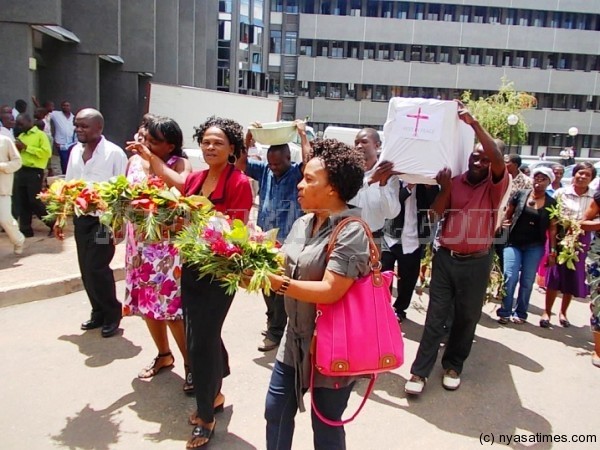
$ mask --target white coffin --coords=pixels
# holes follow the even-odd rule
[[[431,99],[395,97],[390,100],[387,119],[384,128],[383,148],[379,160],[393,161],[395,170],[402,173],[401,178],[408,183],[423,184],[435,184],[435,176],[444,167],[451,168],[453,177],[468,169],[468,159],[474,145],[474,130],[460,120],[457,114],[458,106],[456,102]]]

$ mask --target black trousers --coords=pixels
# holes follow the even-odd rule
[[[218,281],[213,281],[208,277],[198,279],[198,272],[185,264],[182,269],[181,287],[182,301],[186,323],[186,331],[188,352],[195,389],[195,395],[197,407],[197,416],[207,423],[211,423],[214,419],[214,401],[222,386],[222,379],[230,374],[228,354],[221,338],[223,324],[231,305],[234,295],[228,295]]]
[[[441,341],[447,332],[446,323],[454,307],[454,319],[442,360],[443,369],[454,369],[460,374],[471,349],[476,327],[480,317],[491,267],[492,252],[483,257],[461,260],[452,257],[449,251],[442,246],[433,257],[429,304],[423,333],[416,358],[411,368],[411,373],[423,377],[428,377],[434,366]]]
[[[383,238],[382,240],[382,251],[381,262],[383,271],[390,270],[394,270],[394,266],[397,261],[398,268],[397,273],[398,277],[397,284],[397,297],[393,305],[396,311],[396,314],[405,318],[419,275],[420,267],[424,246],[422,245],[413,252],[408,254],[404,254],[401,242],[389,248]]]
[[[103,321],[104,325],[120,321],[122,312],[121,303],[117,300],[115,282],[113,272],[109,265],[115,253],[115,246],[111,235],[107,228],[101,225],[97,217],[89,216],[83,216],[74,218],[74,232],[77,250],[78,261],[82,279],[85,289],[92,307],[91,319]]]
[[[287,317],[283,295],[278,295],[274,292],[272,290],[268,296],[263,293],[264,300],[267,307],[266,316],[267,314],[267,338],[275,342],[280,342],[284,332],[287,321]]]
[[[41,192],[43,180],[44,170],[27,167],[23,167],[15,173],[13,185],[13,215],[19,222],[19,230],[27,235],[33,233],[32,226],[32,216],[35,215],[40,219],[47,214],[45,206],[36,196]]]

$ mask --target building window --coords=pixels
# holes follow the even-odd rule
[[[249,0],[240,0],[240,13],[241,19],[249,20],[250,14]]]
[[[283,6],[284,0],[271,0],[270,5],[271,3],[271,11],[276,12],[283,12]]]
[[[371,100],[372,96],[372,85],[361,85],[360,89],[361,95],[360,94],[361,99],[367,100]]]
[[[230,81],[230,70],[227,68],[218,68],[217,73],[217,87],[220,88],[225,88],[229,91]]]
[[[291,96],[295,96],[296,94],[296,78],[295,74],[291,73],[286,73],[285,75],[284,73],[284,78],[283,95]]]
[[[346,89],[345,98],[348,99],[356,99],[356,94],[355,85],[354,83],[350,83],[346,85]]]
[[[318,52],[317,56],[327,57],[329,54],[329,42],[327,41],[319,41],[317,45],[318,45]]]
[[[292,55],[296,55],[297,53],[297,32],[286,31],[285,36],[284,49],[284,54]]]
[[[326,83],[318,82],[315,85],[315,96],[318,97],[326,97],[327,87]]]
[[[485,13],[486,8],[482,7],[474,7],[474,11],[473,20],[474,23],[484,23]]]
[[[394,46],[393,55],[393,59],[396,60],[404,60],[405,56],[404,45],[400,44],[395,44]]]
[[[488,21],[490,24],[499,23],[500,21],[500,9],[498,8],[489,8],[489,12]]]
[[[263,25],[264,7],[264,0],[254,0],[253,11],[253,23],[259,25]]]
[[[356,59],[358,59],[359,55],[360,44],[357,42],[349,42],[348,45],[348,57]]]
[[[441,47],[439,57],[439,62],[448,63],[450,62],[450,51],[449,47]]]
[[[329,88],[328,98],[335,99],[341,99],[341,83],[330,83]]]
[[[382,4],[382,17],[387,18],[392,18],[393,10],[393,2],[391,1],[383,1]]]
[[[349,15],[358,17],[361,16],[361,0],[349,0],[350,5],[349,8]]]
[[[281,53],[281,42],[282,34],[281,30],[271,30],[270,33],[270,44],[269,49],[270,53]]]
[[[219,12],[230,13],[232,12],[232,0],[220,0],[219,3]]]
[[[300,43],[300,55],[309,56],[313,56],[313,41],[311,40],[301,40]]]
[[[298,4],[299,0],[286,0],[286,3],[285,12],[293,14],[298,14],[299,10]]]
[[[308,81],[302,81],[298,83],[299,87],[299,94],[300,96],[309,97],[310,93],[309,85],[310,87],[310,85]]]
[[[424,61],[427,62],[435,62],[435,47],[430,46],[426,46],[424,50]]]
[[[372,100],[375,101],[385,101],[389,100],[388,90],[388,86],[374,86],[374,92]]]
[[[397,13],[396,17],[399,19],[406,19],[408,18],[409,4],[405,2],[402,2],[397,4]]]
[[[413,17],[417,20],[424,20],[425,16],[424,17],[425,9],[425,5],[421,3],[416,3],[415,6],[415,17]]]
[[[364,46],[364,50],[363,59],[374,59],[375,57],[375,44],[373,43],[365,43]]]
[[[378,1],[374,0],[368,0],[367,3],[367,17],[378,17]]]
[[[471,12],[471,7],[469,6],[463,6],[462,12],[460,13],[459,20],[461,22],[469,22],[469,20]]]
[[[223,21],[219,21],[219,25],[218,36],[219,40],[225,40],[230,41],[231,39],[231,22],[222,20]]]
[[[379,44],[378,46],[377,55],[377,59],[380,60],[389,60],[390,58],[390,44]]]
[[[342,42],[337,41],[333,41],[332,44],[331,56],[334,58],[343,58],[344,56],[344,43]]]
[[[427,16],[427,20],[438,21],[440,17],[440,5],[434,4],[430,4],[428,5]]]
[[[280,85],[279,74],[277,73],[272,73],[270,74],[269,87],[269,93],[276,95],[280,95]]]

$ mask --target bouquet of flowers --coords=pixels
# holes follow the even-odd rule
[[[38,198],[46,205],[47,215],[43,218],[49,222],[53,222],[58,226],[62,228],[66,225],[67,217],[74,216],[79,216],[96,212],[103,212],[108,208],[108,204],[103,199],[95,188],[89,186],[85,181],[79,180],[65,181],[60,179],[53,182],[48,189],[38,194]]]
[[[559,252],[557,256],[557,263],[566,265],[567,269],[575,270],[575,262],[579,262],[579,252],[584,248],[579,239],[584,232],[581,227],[578,221],[574,220],[564,213],[561,199],[559,198],[556,205],[551,207],[547,208],[550,213],[549,217],[556,220],[559,231],[557,238],[557,245]]]
[[[174,187],[168,188],[162,179],[156,177],[152,177],[142,183],[130,185],[124,176],[120,176],[108,182],[96,184],[101,198],[105,200],[109,206],[102,215],[100,219],[102,223],[110,227],[115,232],[122,229],[124,220],[130,221],[146,240],[157,241],[170,238],[171,234],[177,232],[181,226],[184,218],[201,223],[200,217],[207,214],[212,208],[212,203],[204,197],[199,195],[185,197]]]
[[[267,294],[270,290],[270,283],[267,277],[268,273],[280,273],[283,262],[276,239],[277,233],[276,229],[265,232],[252,225],[247,226],[240,220],[231,220],[217,213],[207,219],[205,223],[194,221],[177,236],[175,244],[185,262],[197,268],[200,277],[211,276],[220,281],[230,295],[234,293],[242,280],[250,273],[246,289],[250,292],[258,292],[262,289]]]

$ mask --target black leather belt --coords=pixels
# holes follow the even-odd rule
[[[481,258],[489,255],[490,249],[483,250],[478,252],[468,253],[462,253],[454,251],[444,247],[441,248],[448,252],[453,259],[460,260],[467,260]]]
[[[379,238],[383,237],[383,229],[379,229],[381,230],[373,231],[372,234],[374,238]]]

